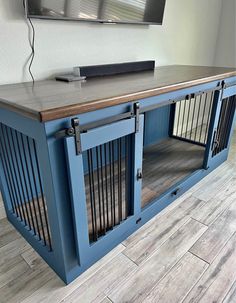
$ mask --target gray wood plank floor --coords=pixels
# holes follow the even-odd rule
[[[112,251],[67,287],[66,287],[56,275],[8,222],[5,218],[1,203],[0,204],[0,303],[75,302],[83,303],[90,302],[104,303],[129,302],[187,303],[193,302],[208,303],[236,303],[236,132],[233,138],[233,143],[228,161],[192,188],[182,197],[176,201]]]

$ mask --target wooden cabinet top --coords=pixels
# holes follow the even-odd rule
[[[236,76],[236,69],[230,68],[209,67],[197,66],[188,66],[176,65],[174,66],[168,66],[158,67],[153,71],[125,74],[113,76],[92,78],[82,82],[76,82],[68,83],[51,80],[38,81],[33,84],[28,82],[24,83],[5,85],[0,86],[0,108],[6,108],[32,118],[42,121],[47,121],[74,115],[123,103],[153,96],[192,86],[226,78]]]

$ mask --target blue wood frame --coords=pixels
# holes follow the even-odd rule
[[[144,116],[140,115],[140,130],[135,133],[135,118],[121,121],[95,129],[81,135],[81,140],[83,151],[92,147],[129,134],[133,134],[133,157],[131,166],[133,179],[131,184],[133,213],[124,223],[115,228],[105,236],[100,238],[96,243],[90,244],[88,237],[87,211],[85,201],[83,155],[76,155],[74,138],[56,139],[54,135],[57,131],[71,126],[71,117],[56,120],[45,123],[41,123],[4,109],[0,109],[0,122],[23,133],[31,138],[35,139],[42,177],[43,186],[47,203],[49,221],[52,238],[52,252],[50,252],[36,239],[32,235],[12,213],[9,193],[7,189],[6,181],[0,161],[0,185],[8,219],[62,279],[65,283],[69,283],[113,248],[195,184],[227,159],[228,149],[220,153],[217,157],[211,158],[210,153],[214,131],[219,119],[220,103],[220,93],[215,99],[205,157],[205,166],[183,180],[170,189],[147,206],[141,210],[141,197],[142,181],[137,179],[137,170],[142,169]],[[219,85],[219,80],[146,99],[139,100],[141,109],[158,105],[161,106],[170,104],[171,100],[182,98],[190,94],[213,89]],[[130,111],[133,107],[134,101],[128,103],[78,115],[81,125],[98,121]],[[236,76],[225,79],[226,86],[231,86],[223,91],[223,98],[236,94]],[[160,137],[168,131],[168,125],[160,129]],[[170,195],[177,186],[181,189],[176,196]],[[151,142],[151,138],[146,142]]]

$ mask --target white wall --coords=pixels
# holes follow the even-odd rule
[[[150,59],[155,59],[158,65],[179,64],[213,65],[220,17],[222,0],[167,0],[164,22],[164,26],[104,25],[100,24],[54,21],[33,21],[36,29],[36,56],[32,71],[38,80],[47,77],[59,71],[63,71],[76,65],[84,65]],[[26,71],[25,64],[30,53],[27,37],[27,26],[23,18],[22,0],[0,0],[0,84],[25,81],[30,80]]]
[[[215,56],[214,65],[219,66],[223,66],[236,67],[236,0],[224,0],[223,3],[220,19],[219,29]],[[236,131],[236,115],[235,117],[234,127]]]
[[[220,20],[220,23],[218,35],[217,44],[214,63],[217,66],[223,66],[236,67],[236,0],[224,0],[223,3]]]

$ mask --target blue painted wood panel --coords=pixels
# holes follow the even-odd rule
[[[164,139],[168,137],[169,129],[169,127],[170,105],[168,105],[145,113],[144,135],[144,146],[147,146],[152,144],[157,143]]]

